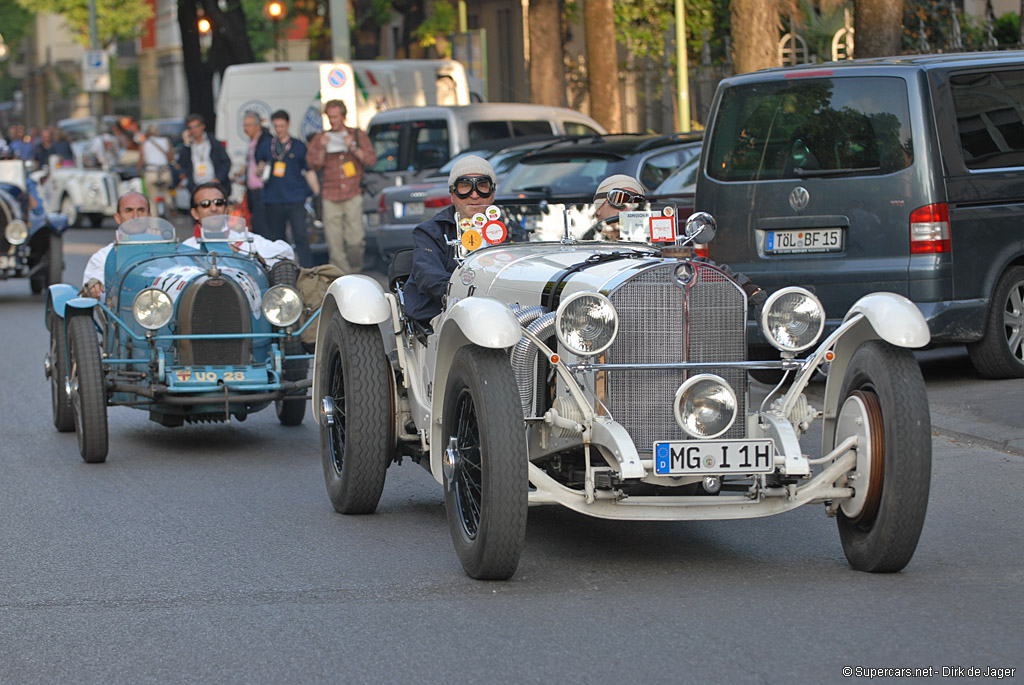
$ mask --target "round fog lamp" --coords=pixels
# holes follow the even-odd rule
[[[762,309],[762,327],[769,342],[778,349],[785,352],[798,352],[813,346],[819,339],[824,329],[825,321],[824,308],[818,299],[806,289],[797,287],[788,287],[774,292],[767,300]]]
[[[4,232],[5,238],[10,244],[15,246],[23,244],[27,240],[28,234],[28,230],[24,221],[15,219],[6,225]]]
[[[278,285],[269,289],[264,295],[262,305],[262,310],[268,321],[276,327],[286,327],[297,321],[302,311],[303,305],[301,297],[295,288],[285,285]]]
[[[614,341],[617,333],[618,321],[617,312],[606,296],[596,292],[579,292],[562,301],[556,313],[555,324],[556,335],[561,344],[576,356],[591,356],[596,355],[607,349]]]
[[[737,415],[737,398],[731,386],[721,377],[711,374],[700,374],[687,379],[677,390],[674,402],[674,412],[677,423],[689,436],[696,438],[713,438],[722,435],[733,425]]]
[[[132,309],[134,317],[139,324],[149,330],[156,330],[166,325],[170,320],[173,314],[173,304],[169,296],[162,290],[155,288],[148,288],[138,293],[133,302]]]

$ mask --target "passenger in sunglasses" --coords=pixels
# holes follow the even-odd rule
[[[617,174],[608,177],[599,184],[594,196],[594,202],[596,209],[596,223],[582,236],[583,240],[602,239],[612,241],[620,240],[618,221],[619,212],[638,208],[645,201],[644,188],[636,178],[623,174]]]
[[[441,312],[441,301],[451,274],[457,266],[454,248],[447,243],[459,237],[455,216],[470,218],[477,213],[483,213],[494,200],[496,177],[490,162],[478,156],[470,155],[456,161],[450,172],[448,182],[452,204],[438,212],[434,217],[418,225],[413,232],[414,251],[411,275],[406,284],[404,292],[405,312],[425,328],[430,328],[430,320]]]
[[[207,217],[228,214],[228,204],[224,190],[218,182],[210,182],[197,187],[192,196],[191,205],[191,214],[195,222],[194,235],[182,242],[183,246],[200,249],[200,223]],[[229,244],[233,250],[247,253],[253,250],[265,260],[269,267],[281,259],[295,260],[295,254],[291,246],[285,240],[270,240],[258,234],[248,232],[248,235],[238,235],[239,240]],[[252,242],[247,241],[248,236],[252,236]]]

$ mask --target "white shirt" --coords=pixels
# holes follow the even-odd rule
[[[83,275],[83,286],[87,284],[90,280],[94,278],[104,285],[104,277],[106,258],[115,244],[111,243],[99,249],[91,256],[85,268]]]
[[[202,141],[192,143],[191,148],[191,155],[193,171],[192,176],[195,184],[200,185],[215,180],[213,163],[211,157],[211,146],[209,136],[204,134]]]
[[[148,137],[143,143],[141,148],[142,160],[145,167],[152,168],[167,166],[171,163],[171,145],[169,139],[159,136]]]
[[[277,262],[284,259],[295,260],[294,251],[290,244],[283,240],[276,240],[272,241],[258,234],[249,234],[253,240],[250,244],[245,237],[232,231],[229,235],[238,241],[231,241],[232,249],[248,255],[253,250],[265,260],[268,266],[272,266]],[[182,242],[183,245],[199,249],[199,242],[195,237],[191,237]]]

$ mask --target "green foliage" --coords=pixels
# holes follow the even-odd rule
[[[835,33],[845,26],[845,10],[849,9],[852,17],[853,7],[843,2],[830,2],[826,0],[799,0],[799,14],[793,17],[796,31],[804,38],[808,45],[808,49],[822,61],[827,61],[831,59],[831,42]]]
[[[139,87],[139,69],[137,63],[124,67],[119,66],[117,59],[113,59],[110,66],[111,76],[111,84],[110,95],[113,100],[138,100],[140,96]]]
[[[638,57],[649,57],[659,62],[664,58],[666,47],[666,35],[673,30],[675,19],[675,0],[616,0],[614,6],[617,40],[628,47]],[[692,63],[700,61],[706,32],[713,60],[722,60],[725,55],[725,38],[729,33],[730,18],[728,2],[717,0],[686,0],[684,9],[686,27],[688,60]],[[566,7],[567,19],[573,11],[578,15],[579,9],[576,2],[567,0]]]
[[[274,48],[274,37],[272,23],[263,15],[263,10],[266,0],[242,0],[242,9],[246,19],[247,32],[254,57],[256,61],[263,61],[263,56]],[[287,17],[279,29],[283,33],[288,23]]]
[[[1000,46],[1011,47],[1016,45],[1020,39],[1019,26],[1020,28],[1020,15],[1016,13],[1010,12],[1003,15],[996,20],[994,30],[994,34]]]
[[[433,4],[433,13],[412,32],[412,37],[416,39],[422,47],[441,46],[447,46],[447,37],[455,31],[457,23],[457,11],[447,0],[439,0]]]
[[[915,53],[919,51],[921,25],[932,52],[950,49],[950,43],[953,39],[952,16],[945,0],[905,0],[903,23],[904,26],[903,47],[905,51]],[[987,30],[984,17],[965,16],[961,14],[960,19],[962,44],[965,50],[986,50]],[[1015,13],[1006,13],[996,20],[993,29],[993,34],[1001,48],[1010,48],[1015,46],[1019,39],[1019,15]]]
[[[31,8],[35,4],[26,2],[24,6],[15,0],[0,0],[0,15],[3,19],[0,23],[0,33],[13,54],[22,38],[32,32],[34,17],[34,13]]]
[[[153,15],[148,5],[137,0],[96,0],[96,17],[98,41],[104,47],[118,40],[139,37],[143,23]],[[44,12],[62,15],[78,42],[86,46],[90,45],[88,0],[16,0],[22,7],[37,12]]]

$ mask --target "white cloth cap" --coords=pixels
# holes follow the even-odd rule
[[[477,175],[490,177],[491,181],[496,183],[496,177],[492,165],[484,158],[474,155],[469,155],[460,159],[453,165],[449,175],[448,182],[449,186],[453,185],[458,177],[463,176],[472,176]]]
[[[598,194],[605,193],[614,189],[619,189],[632,191],[637,193],[644,194],[645,190],[642,184],[634,177],[624,174],[615,174],[604,179],[600,184],[595,192],[595,199]]]

